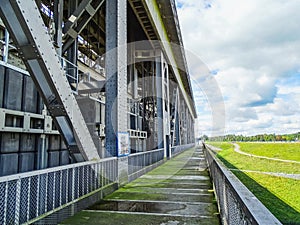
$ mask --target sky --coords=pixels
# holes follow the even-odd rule
[[[176,0],[178,15],[189,67],[198,115],[198,136],[205,134],[211,136],[227,134],[234,134],[251,135],[267,133],[291,133],[300,131],[300,0],[295,0]]]

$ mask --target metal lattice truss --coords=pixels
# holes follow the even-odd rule
[[[81,161],[83,156],[84,160],[100,159],[77,103],[70,87],[65,73],[61,67],[60,61],[56,54],[55,50],[53,46],[35,1],[12,1],[6,0],[1,2],[0,7],[0,15],[9,31],[20,54],[38,89],[41,94],[46,105],[53,119],[64,138],[67,145],[72,155],[76,161]]]

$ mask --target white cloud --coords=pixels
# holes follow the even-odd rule
[[[208,100],[208,105],[219,105],[219,101],[215,102],[214,93],[216,93],[216,87],[208,87],[207,79],[215,79],[218,83],[221,93],[224,98],[226,113],[226,132],[250,133],[273,132],[291,132],[300,130],[300,123],[296,123],[300,119],[299,110],[300,106],[298,102],[300,91],[300,78],[294,78],[298,80],[299,86],[292,85],[288,82],[280,82],[288,79],[300,70],[300,15],[298,11],[300,4],[300,0],[276,0],[246,0],[242,1],[230,0],[225,1],[221,0],[177,0],[180,6],[178,11],[185,48],[194,52],[204,63],[199,64],[199,59],[195,60],[193,56],[188,55],[191,75],[198,81]],[[208,121],[208,114],[206,109],[204,121]],[[214,71],[214,75],[209,75],[209,70]],[[199,111],[199,122],[203,116]],[[205,124],[210,131],[212,125]],[[204,132],[205,128],[198,128]]]

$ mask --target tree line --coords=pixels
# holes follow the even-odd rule
[[[260,134],[251,136],[237,135],[233,134],[223,135],[225,136],[208,137],[207,135],[203,135],[200,139],[206,141],[229,141],[227,142],[234,141],[240,141],[253,142],[257,141],[266,142],[273,142],[280,141],[278,142],[286,141],[291,142],[296,141],[300,141],[300,132],[296,132],[298,133],[288,134]]]

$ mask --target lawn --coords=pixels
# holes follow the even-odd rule
[[[240,149],[245,152],[256,155],[264,156],[274,158],[299,161],[300,163],[300,143],[249,143],[237,143],[240,145]]]
[[[283,224],[290,225],[300,224],[300,181],[298,180],[279,177],[253,172],[248,173],[240,171],[233,171],[234,173],[256,196]],[[232,143],[208,143],[222,149],[222,151],[218,152],[218,156],[228,168],[234,169],[267,172],[272,172],[295,173],[300,174],[300,164],[274,161],[264,159],[260,159],[239,154],[234,152]],[[273,156],[264,154],[269,149],[276,149],[271,147],[276,143],[268,144],[263,144],[263,148],[260,143],[243,143],[243,148],[240,150],[253,154],[271,157]],[[279,155],[284,159],[291,159],[296,160],[296,158],[286,157],[290,154],[295,154],[292,150],[287,153],[282,153],[285,149],[283,144],[283,149],[276,148],[278,153],[273,150],[274,154],[273,155]],[[255,144],[257,149],[262,149],[262,153],[257,150],[250,151],[247,147],[248,144],[250,148],[255,149]],[[287,142],[287,149],[289,149],[290,144]]]

